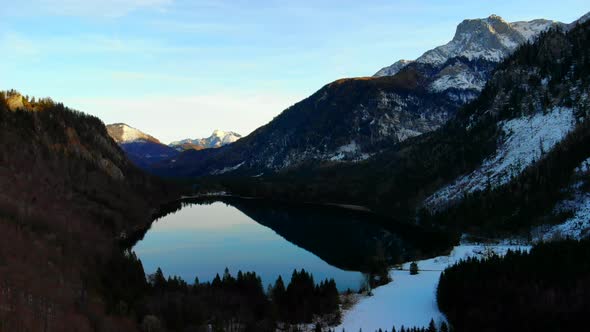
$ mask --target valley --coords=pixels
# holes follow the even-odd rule
[[[590,313],[590,249],[590,13],[568,23],[543,19],[509,22],[497,15],[461,21],[449,43],[428,50],[414,60],[400,60],[370,76],[338,79],[291,106],[247,135],[217,129],[209,136],[180,136],[168,143],[123,122],[106,125],[98,117],[77,111],[49,98],[33,98],[11,89],[0,94],[0,331],[25,331],[358,331],[537,331],[574,330]],[[158,121],[173,121],[162,115],[175,110],[163,110]],[[179,78],[157,76],[168,83]]]

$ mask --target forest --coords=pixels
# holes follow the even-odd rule
[[[511,251],[504,257],[494,256],[482,259],[472,258],[460,262],[444,271],[441,277],[437,292],[438,306],[448,319],[450,326],[457,332],[470,331],[576,331],[587,325],[590,309],[590,240],[577,241],[568,240],[556,242],[536,244],[529,252]]]
[[[589,156],[585,150],[588,130],[587,118],[590,113],[590,104],[584,93],[590,84],[590,23],[586,22],[566,33],[554,29],[541,34],[537,42],[523,44],[496,69],[478,98],[461,108],[456,115],[438,130],[412,138],[382,151],[374,157],[362,162],[351,164],[328,162],[310,162],[273,174],[257,178],[233,176],[212,177],[193,180],[206,188],[224,189],[246,196],[254,196],[293,201],[325,201],[363,205],[380,214],[394,216],[398,220],[413,222],[417,219],[437,227],[505,234],[523,231],[544,221],[539,219],[563,195],[559,191],[570,179],[574,168],[583,160]],[[464,203],[448,207],[450,211],[430,211],[422,208],[422,203],[434,192],[457,178],[478,168],[484,160],[496,151],[502,134],[499,122],[518,117],[524,117],[550,110],[556,107],[572,107],[577,119],[576,129],[552,151],[546,151],[544,159],[528,168],[522,176],[517,176],[509,183],[499,188],[468,195]],[[510,217],[515,210],[516,216]]]
[[[133,315],[146,331],[205,331],[209,324],[217,331],[273,331],[279,326],[287,327],[299,324],[310,324],[317,321],[324,325],[339,323],[340,315],[340,295],[333,280],[326,280],[316,283],[312,275],[304,270],[294,271],[288,284],[279,276],[274,285],[265,290],[259,276],[254,272],[246,272],[238,271],[234,277],[227,268],[222,275],[218,275],[210,282],[200,282],[197,277],[190,284],[176,276],[165,278],[161,268],[146,278],[141,263],[134,253],[126,251],[111,261],[102,277],[102,286],[111,292],[108,308],[113,315]]]

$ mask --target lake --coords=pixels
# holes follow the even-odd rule
[[[312,273],[316,282],[332,277],[340,290],[357,290],[363,286],[366,276],[383,267],[420,257],[432,255],[451,246],[446,237],[434,232],[428,232],[414,226],[397,225],[391,220],[378,217],[370,213],[337,208],[306,204],[299,205],[237,198],[224,198],[220,200],[202,200],[180,201],[164,208],[161,216],[133,249],[142,261],[146,273],[153,273],[159,266],[166,276],[176,275],[191,283],[198,277],[201,282],[211,281],[218,272],[221,276],[226,266],[235,277],[238,271],[254,271],[261,277],[264,287],[275,282],[279,274],[288,283],[294,269],[303,269]]]

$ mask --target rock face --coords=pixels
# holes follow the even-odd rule
[[[411,60],[404,60],[402,59],[387,67],[385,67],[380,70],[374,75],[375,77],[392,76],[396,74],[403,68],[407,65],[415,61]]]
[[[198,150],[212,148],[216,148],[233,143],[243,136],[231,131],[227,131],[215,130],[210,136],[206,138],[196,139],[185,139],[178,141],[173,142],[168,145],[172,147],[179,151],[191,150]]]
[[[454,38],[448,43],[427,51],[414,62],[439,66],[452,58],[461,57],[471,60],[484,60],[497,63],[513,52],[518,46],[525,42],[531,42],[542,32],[552,27],[566,28],[566,24],[543,19],[539,19],[526,22],[522,21],[509,23],[494,14],[489,17],[482,19],[467,19],[458,25]],[[403,67],[415,61],[401,60],[390,66],[382,68],[374,76],[378,77],[396,75]],[[478,84],[479,90],[484,85]]]
[[[459,24],[454,39],[447,44],[428,51],[414,61],[403,60],[381,71],[374,77],[347,79],[338,80],[325,86],[313,95],[289,108],[266,125],[233,144],[218,151],[190,151],[182,154],[171,163],[157,166],[165,175],[196,176],[235,172],[257,175],[261,173],[278,171],[311,162],[357,162],[405,140],[437,129],[454,116],[458,109],[478,96],[498,64],[521,44],[534,39],[537,35],[553,26],[565,27],[565,25],[546,20],[508,23],[496,15],[484,19],[466,20]]]

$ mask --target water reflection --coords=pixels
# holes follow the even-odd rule
[[[433,246],[432,242],[444,244],[440,239],[415,227],[400,226],[393,230],[382,226],[385,221],[366,213],[308,205],[294,205],[254,200],[228,198],[221,201],[184,201],[168,206],[143,239],[133,248],[142,260],[146,272],[150,273],[161,267],[166,274],[178,275],[191,282],[197,275],[201,281],[213,280],[216,273],[221,273],[227,266],[232,272],[243,271],[255,271],[262,277],[264,285],[274,282],[279,274],[288,281],[293,270],[303,268],[313,274],[316,279],[334,278],[340,289],[358,289],[363,283],[363,272],[379,273],[387,265],[403,261],[441,247]]]

